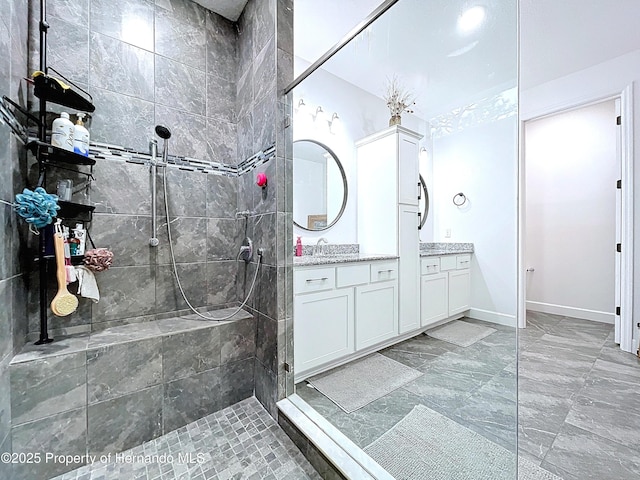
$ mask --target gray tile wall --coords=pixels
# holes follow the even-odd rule
[[[9,364],[14,352],[23,347],[26,331],[26,323],[25,301],[23,297],[25,278],[25,268],[21,255],[26,234],[25,225],[19,221],[8,205],[0,204],[0,310],[0,453],[11,452],[11,417]],[[25,85],[22,79],[27,73],[27,40],[28,10],[26,2],[17,2],[10,0],[0,0],[0,48],[3,53],[0,59],[0,95],[5,95],[20,104],[26,105]],[[0,125],[0,179],[0,199],[11,203],[15,193],[20,192],[25,185],[26,160],[21,153],[19,146],[6,125]],[[12,478],[11,465],[0,462],[0,478]]]

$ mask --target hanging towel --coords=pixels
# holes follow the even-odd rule
[[[79,283],[78,286],[78,294],[86,298],[90,298],[94,303],[98,303],[100,296],[96,280],[92,271],[83,266],[77,266],[75,269]]]

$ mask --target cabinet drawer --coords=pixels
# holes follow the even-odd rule
[[[448,256],[444,256],[440,257],[440,270],[442,271],[455,270],[458,268],[457,265],[457,256],[453,255],[446,255]]]
[[[294,290],[296,294],[303,293],[315,292],[334,289],[335,285],[335,268],[323,268],[319,269],[299,270],[294,271]]]
[[[371,275],[370,280],[372,283],[375,282],[391,280],[398,278],[398,266],[396,261],[392,261],[390,262],[375,262],[371,264]]]
[[[470,268],[470,264],[471,256],[467,254],[463,255],[457,255],[456,257],[457,265],[457,269],[465,269]]]
[[[421,275],[432,274],[439,273],[440,269],[440,257],[427,257],[421,259]]]
[[[370,269],[370,265],[364,262],[363,264],[340,266],[336,268],[336,284],[337,288],[366,284],[369,283]]]

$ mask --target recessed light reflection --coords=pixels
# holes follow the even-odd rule
[[[486,14],[484,7],[480,6],[475,6],[470,8],[461,14],[458,18],[457,27],[458,25],[458,30],[462,33],[470,33],[480,27],[485,20]]]

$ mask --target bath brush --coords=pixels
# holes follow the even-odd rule
[[[78,301],[77,297],[69,292],[66,285],[66,275],[64,255],[64,245],[61,233],[54,233],[54,239],[55,255],[57,268],[56,269],[58,285],[58,291],[51,303],[51,311],[57,316],[66,316],[74,312],[78,306]]]

